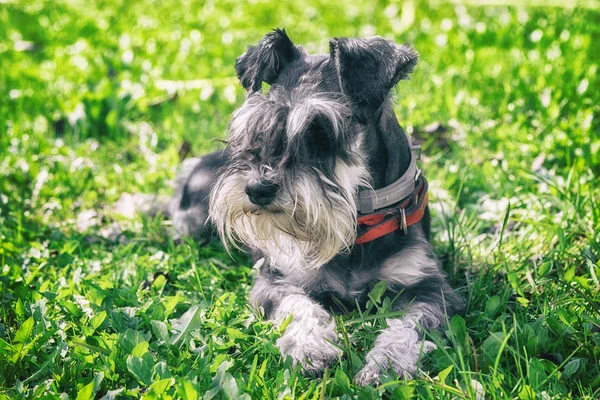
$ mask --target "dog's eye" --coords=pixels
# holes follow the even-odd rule
[[[280,158],[283,154],[286,148],[287,144],[287,140],[285,136],[283,135],[279,135],[278,140],[274,140],[271,147],[270,152],[270,156],[276,158]]]
[[[322,122],[317,119],[315,119],[309,126],[307,131],[305,140],[307,145],[307,150],[316,155],[319,155],[325,153],[330,153],[334,148],[334,144],[330,136],[323,125]]]

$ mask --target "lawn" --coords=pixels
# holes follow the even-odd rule
[[[342,2],[141,0],[71,1],[0,1],[0,398],[180,398],[184,399],[385,398],[482,399],[528,399],[600,399],[600,79],[600,2],[586,0],[571,4],[499,0],[483,7],[476,1],[407,1],[385,5],[383,1],[347,0]],[[327,52],[330,37],[380,34],[400,42],[413,42],[421,60],[411,80],[398,86],[396,112],[401,123],[424,148],[423,166],[432,188],[434,246],[454,287],[468,301],[465,314],[448,321],[446,331],[430,338],[439,346],[422,361],[423,375],[410,383],[390,376],[378,387],[358,387],[352,382],[389,311],[389,302],[374,292],[367,311],[335,316],[344,357],[321,377],[306,376],[281,357],[274,344],[280,331],[253,313],[245,302],[254,274],[250,260],[242,254],[228,255],[220,244],[172,243],[169,221],[136,215],[128,219],[113,208],[123,193],[169,193],[180,159],[221,147],[231,113],[245,96],[234,75],[234,59],[274,27],[286,28],[292,40],[313,52]]]

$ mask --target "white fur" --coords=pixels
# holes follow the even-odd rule
[[[250,121],[255,121],[258,115],[260,118],[260,129],[267,131],[272,129],[278,121],[274,118],[271,118],[270,112],[265,112],[265,110],[270,110],[274,111],[283,107],[289,107],[286,101],[283,102],[276,98],[272,99],[266,97],[259,93],[249,94],[243,106],[234,111],[232,120],[229,125],[229,143],[244,143],[249,137],[247,129]],[[279,92],[275,91],[272,93],[276,94]]]
[[[317,371],[321,370],[327,365],[337,360],[342,352],[333,344],[338,340],[335,331],[335,323],[323,308],[309,299],[306,295],[296,294],[287,296],[283,299],[275,311],[273,318],[275,322],[279,327],[291,314],[293,319],[286,328],[280,339],[278,339],[277,344],[283,356],[291,356],[295,364],[300,363],[304,369]]]
[[[321,188],[310,174],[300,174],[293,183],[293,194],[282,190],[277,199],[266,209],[259,209],[250,203],[244,191],[248,178],[254,172],[242,172],[221,176],[215,184],[210,201],[210,214],[223,241],[238,246],[242,244],[262,250],[277,268],[284,270],[319,268],[341,252],[349,250],[356,238],[356,222],[357,216],[355,200],[355,194],[359,186],[367,184],[368,173],[364,165],[349,165],[339,158],[336,165],[335,178],[336,182],[332,182],[324,176],[320,178],[328,184],[339,188],[341,193],[331,192],[327,193],[327,197],[321,195]]]
[[[411,379],[417,374],[420,356],[429,352],[437,347],[434,343],[421,339],[419,332],[421,328],[434,328],[440,325],[441,321],[435,317],[437,310],[432,310],[430,304],[418,303],[413,305],[404,318],[387,320],[388,327],[381,332],[377,338],[373,348],[365,357],[366,363],[357,375],[355,380],[358,384],[365,385],[379,382],[381,373],[390,369],[398,376],[407,379]]]
[[[313,94],[301,99],[302,93],[307,89],[303,88],[302,90],[293,90],[291,101],[294,105],[291,110],[287,120],[286,132],[289,138],[304,132],[311,121],[318,115],[319,115],[329,120],[333,127],[333,131],[335,135],[339,135],[343,133],[347,121],[351,113],[350,109],[330,94],[326,93],[321,93]]]
[[[191,175],[187,183],[188,189],[190,191],[195,191],[200,190],[209,186],[213,178],[213,173],[206,171],[204,172],[198,172]]]
[[[414,247],[405,250],[385,261],[377,273],[380,280],[384,280],[392,284],[396,284],[409,287],[416,284],[429,276],[436,275],[438,270],[436,261],[428,257],[427,252],[420,247]]]

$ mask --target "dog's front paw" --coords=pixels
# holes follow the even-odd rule
[[[436,348],[434,343],[427,341],[408,341],[408,343],[389,344],[386,346],[376,346],[366,355],[366,363],[356,376],[355,379],[356,384],[361,385],[379,384],[382,373],[389,371],[395,373],[396,376],[409,380],[414,378],[418,370],[419,355],[427,353]]]
[[[386,368],[372,361],[368,361],[358,373],[355,378],[355,383],[358,385],[367,386],[365,385],[377,384],[380,382],[380,378],[381,374]]]
[[[316,319],[308,318],[294,321],[287,327],[285,332],[281,338],[276,342],[283,356],[291,356],[295,365],[300,364],[304,370],[318,373],[323,370],[326,366],[331,365],[337,361],[341,355],[341,351],[335,345],[337,338],[334,328],[335,325],[333,321],[326,325]]]
[[[388,360],[379,359],[375,361],[373,357],[369,358],[367,354],[368,359],[364,366],[358,373],[355,378],[355,384],[364,386],[373,384],[374,385],[381,383],[381,374],[387,371],[394,371],[397,376],[409,380],[413,378],[417,370],[416,359],[414,364],[407,360],[401,367],[397,365],[395,366]]]

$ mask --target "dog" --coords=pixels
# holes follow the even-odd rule
[[[411,46],[398,44],[380,37],[362,38],[334,38],[329,43],[329,54],[310,56],[303,47],[294,45],[284,30],[274,29],[237,59],[234,68],[247,97],[230,122],[226,149],[190,162],[178,177],[176,193],[170,203],[168,211],[179,234],[200,238],[213,228],[227,246],[234,246],[251,252],[260,269],[249,299],[252,306],[278,325],[292,318],[277,343],[283,357],[289,356],[306,370],[319,372],[341,357],[331,312],[341,303],[348,309],[366,304],[369,293],[379,281],[387,282],[387,296],[397,299],[392,308],[404,311],[403,317],[387,319],[387,327],[378,336],[355,380],[359,384],[376,384],[387,371],[409,380],[417,375],[419,357],[436,346],[425,338],[427,330],[441,328],[448,317],[460,312],[464,303],[449,285],[429,241],[430,219],[427,203],[427,182],[416,165],[417,151],[398,122],[393,110],[391,91],[402,80],[407,79],[417,64],[418,54]]]

